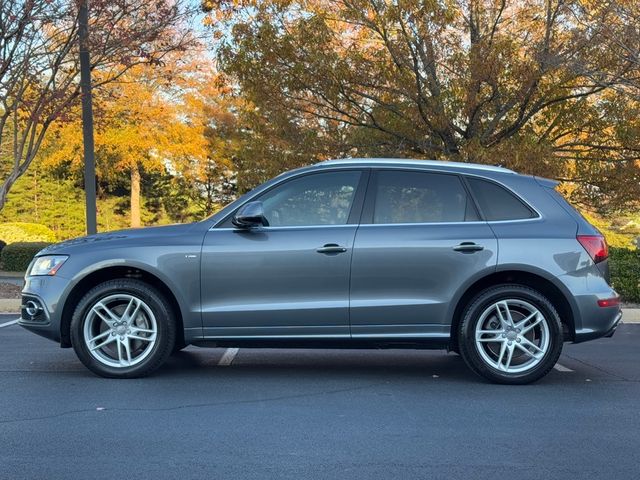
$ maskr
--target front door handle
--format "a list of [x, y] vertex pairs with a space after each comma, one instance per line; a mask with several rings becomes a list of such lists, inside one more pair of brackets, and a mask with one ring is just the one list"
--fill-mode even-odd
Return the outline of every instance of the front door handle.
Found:
[[317, 249], [316, 251], [319, 253], [328, 254], [343, 253], [347, 251], [347, 248], [341, 246], [337, 244], [325, 244], [324, 246]]
[[464, 253], [472, 253], [478, 251], [480, 251], [484, 249], [484, 247], [473, 242], [463, 242], [452, 249], [456, 251]]

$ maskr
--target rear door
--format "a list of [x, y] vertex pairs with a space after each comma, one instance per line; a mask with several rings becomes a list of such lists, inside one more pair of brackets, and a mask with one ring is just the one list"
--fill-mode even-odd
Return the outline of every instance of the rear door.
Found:
[[365, 203], [361, 224], [356, 234], [352, 263], [350, 309], [351, 332], [353, 337], [390, 337], [449, 336], [448, 313], [452, 296], [475, 275], [495, 269], [497, 258], [497, 240], [486, 222], [482, 221], [461, 177], [454, 174], [416, 170], [382, 169], [373, 172]]

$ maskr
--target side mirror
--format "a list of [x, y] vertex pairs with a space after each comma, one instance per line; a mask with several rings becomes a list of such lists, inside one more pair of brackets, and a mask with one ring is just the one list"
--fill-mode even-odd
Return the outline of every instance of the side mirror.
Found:
[[269, 224], [264, 214], [262, 202], [258, 201], [250, 202], [244, 205], [237, 211], [232, 220], [232, 223], [239, 228], [247, 229], [259, 226], [268, 226]]

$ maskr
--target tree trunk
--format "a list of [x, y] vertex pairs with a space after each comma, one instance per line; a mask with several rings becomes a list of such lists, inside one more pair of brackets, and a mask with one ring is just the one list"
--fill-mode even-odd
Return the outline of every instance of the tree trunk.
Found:
[[135, 228], [141, 226], [140, 197], [140, 172], [137, 164], [131, 167], [131, 191], [130, 206], [131, 214], [130, 212], [131, 227]]
[[6, 204], [8, 194], [11, 188], [19, 177], [19, 173], [17, 173], [14, 169], [0, 186], [0, 212]]
[[0, 186], [0, 211], [2, 210], [5, 204], [7, 199], [7, 195], [11, 187], [12, 183], [8, 185], [8, 182], [6, 182], [1, 185]]

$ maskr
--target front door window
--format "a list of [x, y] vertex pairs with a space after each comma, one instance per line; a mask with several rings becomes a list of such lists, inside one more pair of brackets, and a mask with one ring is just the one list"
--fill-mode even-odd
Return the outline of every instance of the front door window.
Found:
[[294, 179], [267, 192], [258, 199], [263, 203], [264, 212], [270, 226], [308, 226], [331, 225], [343, 225], [347, 223], [361, 174], [359, 171], [341, 171], [307, 175]]

